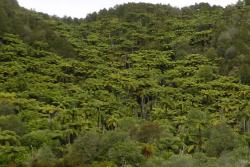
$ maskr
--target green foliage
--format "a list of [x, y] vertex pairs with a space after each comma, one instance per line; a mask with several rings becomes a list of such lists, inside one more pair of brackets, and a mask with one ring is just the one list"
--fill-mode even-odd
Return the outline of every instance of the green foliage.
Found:
[[60, 137], [60, 135], [55, 132], [51, 132], [46, 130], [36, 130], [38, 131], [33, 131], [30, 133], [24, 135], [21, 139], [22, 144], [25, 146], [33, 148], [39, 148], [43, 146], [44, 144], [48, 145], [52, 147], [54, 147], [58, 144], [58, 140]]
[[[70, 151], [69, 154], [69, 162], [73, 165], [87, 164], [92, 162], [93, 161], [98, 159], [100, 155], [100, 152], [99, 147], [101, 147], [101, 137], [97, 132], [91, 131], [92, 132], [88, 132], [82, 136], [77, 139], [72, 146]], [[72, 162], [71, 160], [73, 159], [74, 161]]]
[[0, 145], [0, 165], [4, 167], [14, 166], [18, 165], [21, 166], [26, 159], [28, 155], [28, 151], [25, 147], [17, 146], [4, 146]]
[[15, 132], [9, 131], [1, 131], [1, 135], [0, 139], [1, 145], [6, 145], [13, 146], [17, 145], [18, 146], [20, 145], [19, 136], [17, 136]]
[[249, 80], [250, 76], [250, 67], [247, 65], [243, 65], [240, 70], [240, 74], [241, 82], [246, 84], [250, 84], [250, 78]]
[[200, 68], [197, 73], [197, 76], [201, 79], [206, 82], [213, 80], [215, 77], [214, 70], [213, 72], [213, 67], [209, 66], [204, 66], [200, 67]]
[[249, 0], [245, 0], [245, 4], [248, 5], [250, 5], [250, 1]]
[[147, 160], [145, 164], [143, 165], [146, 167], [163, 167], [167, 166], [167, 161], [164, 159], [160, 158], [156, 157], [158, 158], [154, 158]]
[[219, 160], [218, 161], [218, 165], [231, 167], [232, 166], [249, 166], [250, 164], [250, 152], [249, 148], [245, 147], [241, 148], [240, 148], [228, 153], [223, 154]]
[[30, 160], [26, 163], [27, 165], [32, 167], [34, 166], [38, 167], [51, 166], [51, 167], [55, 165], [55, 156], [52, 151], [48, 146], [45, 145], [39, 149], [35, 154], [36, 155], [32, 155], [32, 159]]
[[202, 3], [180, 9], [167, 5], [140, 3], [129, 3], [88, 15], [85, 19], [59, 18], [21, 8], [15, 0], [1, 0], [0, 5], [0, 166], [6, 166], [99, 167], [174, 166], [200, 167], [207, 166], [249, 166], [250, 120], [249, 109], [250, 92], [249, 69], [250, 60], [249, 53], [249, 7], [242, 2], [224, 8]]
[[114, 145], [114, 147], [110, 149], [108, 154], [110, 159], [114, 161], [119, 166], [131, 165], [132, 166], [140, 166], [140, 164], [143, 160], [143, 157], [141, 153], [139, 148], [138, 147], [135, 142], [128, 140], [127, 141], [118, 143]]
[[152, 142], [156, 139], [159, 139], [162, 133], [162, 129], [158, 124], [154, 123], [150, 123], [152, 122], [148, 123], [145, 123], [138, 127], [135, 127], [131, 129], [131, 135], [136, 137], [136, 139], [142, 142], [149, 143], [147, 142]]
[[232, 150], [236, 147], [237, 147], [238, 142], [236, 137], [233, 131], [224, 124], [221, 124], [211, 129], [208, 141], [207, 142], [207, 153], [212, 156], [218, 156], [223, 152], [230, 150]]
[[167, 166], [172, 167], [193, 167], [194, 165], [194, 161], [191, 156], [179, 155], [178, 156], [174, 156], [170, 158], [167, 164]]
[[3, 130], [8, 130], [13, 131], [20, 135], [25, 133], [25, 127], [23, 122], [18, 117], [14, 115], [9, 115], [11, 116], [0, 116], [0, 128]]

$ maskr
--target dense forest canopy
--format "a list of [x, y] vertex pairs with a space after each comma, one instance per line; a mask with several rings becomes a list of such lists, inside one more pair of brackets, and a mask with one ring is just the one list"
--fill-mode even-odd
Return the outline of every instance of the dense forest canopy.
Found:
[[0, 167], [143, 167], [250, 167], [250, 161], [250, 4], [249, 0], [242, 1], [224, 8], [202, 3], [180, 9], [166, 5], [142, 3], [128, 3], [90, 14], [84, 19], [60, 18], [28, 10], [19, 6], [16, 0], [0, 0]]

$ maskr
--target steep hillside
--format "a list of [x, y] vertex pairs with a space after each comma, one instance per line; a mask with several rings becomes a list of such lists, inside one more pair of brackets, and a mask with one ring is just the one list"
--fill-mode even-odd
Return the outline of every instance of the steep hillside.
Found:
[[85, 19], [57, 18], [21, 8], [15, 0], [1, 0], [0, 5], [0, 166], [71, 167], [181, 167], [222, 167], [246, 167], [250, 165], [250, 54], [249, 6], [241, 2], [235, 5], [224, 8], [203, 3], [179, 9], [166, 5], [157, 5], [142, 3], [129, 3], [88, 15]]

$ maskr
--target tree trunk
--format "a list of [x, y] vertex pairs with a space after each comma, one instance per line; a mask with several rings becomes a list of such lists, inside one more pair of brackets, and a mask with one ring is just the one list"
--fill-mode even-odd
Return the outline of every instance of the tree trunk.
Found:
[[146, 117], [144, 116], [145, 112], [145, 106], [144, 97], [142, 95], [141, 100], [141, 105], [140, 103], [141, 107], [141, 114], [142, 118]]

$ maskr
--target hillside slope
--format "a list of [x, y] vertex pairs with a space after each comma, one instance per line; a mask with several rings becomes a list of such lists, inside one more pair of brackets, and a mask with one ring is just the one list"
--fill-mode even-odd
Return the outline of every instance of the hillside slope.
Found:
[[241, 3], [223, 8], [203, 3], [181, 9], [174, 8], [167, 5], [157, 5], [142, 3], [129, 3], [88, 15], [85, 19], [58, 18], [20, 8], [15, 0], [1, 0], [0, 5], [0, 166], [15, 166], [106, 167], [136, 167], [209, 166], [246, 167], [250, 165], [250, 91], [249, 18], [250, 7]]

